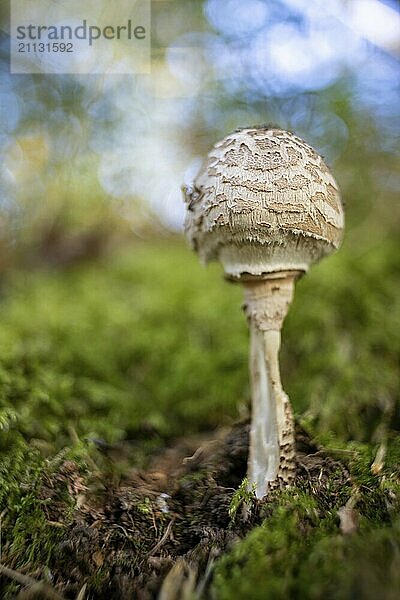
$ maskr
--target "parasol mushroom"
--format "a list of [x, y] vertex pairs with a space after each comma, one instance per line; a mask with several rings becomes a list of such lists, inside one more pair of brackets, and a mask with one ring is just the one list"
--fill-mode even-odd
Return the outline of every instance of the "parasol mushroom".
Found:
[[258, 498], [262, 498], [271, 487], [288, 485], [293, 481], [295, 473], [294, 421], [289, 400], [282, 387], [278, 359], [282, 324], [293, 296], [295, 280], [311, 265], [340, 246], [342, 235], [344, 218], [338, 186], [321, 157], [305, 142], [293, 134], [279, 129], [263, 127], [241, 128], [216, 144], [206, 158], [193, 184], [183, 188], [187, 209], [185, 227], [186, 236], [203, 261], [220, 260], [227, 278], [241, 283], [244, 287], [245, 307], [250, 329], [250, 373], [252, 405], [248, 467], [248, 479]]

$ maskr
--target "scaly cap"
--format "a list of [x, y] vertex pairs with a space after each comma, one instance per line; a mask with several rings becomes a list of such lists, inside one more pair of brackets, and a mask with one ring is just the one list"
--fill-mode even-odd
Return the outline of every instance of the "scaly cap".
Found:
[[307, 270], [310, 265], [339, 247], [342, 237], [344, 218], [339, 190], [334, 178], [321, 157], [305, 142], [293, 134], [276, 128], [270, 129], [261, 127], [241, 129], [229, 135], [215, 145], [206, 158], [192, 186], [184, 188], [185, 198], [188, 208], [185, 225], [186, 234], [191, 244], [204, 261], [216, 259], [222, 262], [227, 276], [237, 278], [247, 274], [258, 276], [268, 273], [285, 270]]

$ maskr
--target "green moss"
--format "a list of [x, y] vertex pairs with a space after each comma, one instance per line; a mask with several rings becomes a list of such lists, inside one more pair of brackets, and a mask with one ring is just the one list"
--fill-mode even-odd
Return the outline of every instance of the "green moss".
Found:
[[394, 528], [384, 527], [361, 533], [351, 537], [343, 537], [338, 535], [321, 539], [317, 542], [299, 569], [299, 574], [296, 586], [300, 592], [299, 597], [317, 599], [322, 597], [340, 599], [356, 598], [373, 599], [378, 597], [384, 599], [395, 598], [399, 588], [400, 579], [398, 573], [400, 563], [398, 555], [394, 549], [398, 544], [400, 540], [398, 525]]
[[[373, 447], [355, 442], [349, 445], [348, 464], [351, 476], [348, 485], [343, 485], [333, 473], [324, 486], [315, 490], [309, 489], [306, 480], [301, 487], [278, 493], [263, 506], [266, 517], [261, 526], [255, 528], [226, 555], [217, 562], [212, 587], [216, 600], [233, 600], [246, 597], [252, 600], [290, 598], [318, 599], [322, 598], [343, 599], [354, 598], [373, 599], [378, 597], [390, 600], [396, 598], [400, 584], [398, 547], [400, 542], [400, 487], [398, 478], [392, 477], [392, 465], [388, 462], [379, 477], [372, 474]], [[351, 498], [357, 524], [356, 532], [350, 535], [342, 535], [339, 525], [339, 511]]]
[[[63, 456], [57, 457], [50, 462], [44, 459], [39, 452], [28, 445], [19, 433], [11, 431], [1, 437], [2, 460], [0, 466], [1, 483], [0, 488], [0, 504], [2, 508], [2, 559], [18, 566], [26, 564], [48, 566], [54, 557], [54, 549], [64, 535], [63, 527], [67, 524], [74, 506], [74, 501], [69, 493], [66, 479], [60, 479], [57, 488], [53, 487], [46, 492], [46, 484], [54, 473], [58, 473]], [[61, 511], [63, 524], [52, 520], [51, 514], [55, 514], [57, 508]]]
[[[396, 521], [390, 526], [372, 526], [366, 516], [359, 533], [344, 536], [339, 533], [337, 512], [334, 519], [331, 514], [321, 513], [318, 501], [306, 494], [293, 491], [279, 496], [273, 507], [268, 507], [272, 514], [266, 518], [262, 525], [254, 529], [226, 555], [217, 562], [212, 587], [214, 597], [220, 600], [233, 600], [245, 597], [254, 600], [282, 598], [323, 598], [347, 599], [352, 597], [361, 598], [395, 598], [400, 580], [398, 570], [400, 563], [397, 548], [400, 541], [400, 522]], [[368, 499], [364, 498], [361, 508], [368, 505]]]
[[283, 372], [286, 388], [298, 411], [306, 411], [318, 431], [331, 431], [341, 438], [370, 441], [378, 425], [383, 419], [399, 427], [399, 414], [397, 405], [399, 384], [398, 360], [400, 349], [400, 298], [398, 292], [400, 261], [396, 245], [389, 240], [361, 255], [353, 253], [349, 241], [338, 254], [317, 265], [298, 283], [294, 301], [284, 326]]
[[72, 425], [80, 436], [104, 438], [110, 442], [132, 436], [145, 421], [165, 435], [210, 428], [235, 416], [237, 399], [246, 392], [247, 334], [240, 310], [240, 290], [221, 281], [219, 273], [203, 270], [189, 251], [182, 252], [181, 244], [165, 244], [152, 247], [133, 247], [131, 253], [109, 263], [97, 264], [63, 273], [21, 274], [15, 276], [1, 307], [2, 335], [1, 354], [2, 406], [15, 410], [19, 428], [25, 436], [49, 441], [59, 448], [71, 442], [68, 428]]
[[[57, 449], [71, 443], [70, 426], [82, 437], [102, 437], [109, 441], [132, 437], [144, 422], [154, 427], [164, 436], [173, 436], [183, 431], [199, 431], [229, 422], [237, 416], [239, 407], [248, 401], [247, 362], [247, 330], [241, 310], [241, 289], [223, 281], [218, 267], [203, 269], [195, 257], [181, 243], [170, 242], [133, 246], [130, 252], [109, 261], [74, 268], [66, 272], [19, 273], [14, 275], [5, 288], [0, 314], [2, 324], [0, 351], [0, 407], [18, 420], [18, 428], [26, 438], [45, 440]], [[400, 312], [397, 279], [400, 268], [398, 256], [389, 240], [361, 259], [345, 250], [317, 266], [298, 284], [294, 302], [284, 327], [282, 358], [283, 380], [297, 412], [306, 411], [315, 431], [332, 431], [341, 438], [369, 441], [382, 420], [398, 423], [395, 401], [398, 384], [397, 364], [400, 342], [396, 321]]]
[[251, 511], [251, 507], [253, 507], [256, 501], [255, 492], [255, 484], [253, 484], [253, 488], [249, 490], [249, 482], [247, 478], [245, 478], [239, 487], [235, 492], [232, 497], [229, 508], [228, 512], [230, 519], [234, 522], [238, 518], [240, 513], [247, 510]]
[[[236, 545], [230, 554], [220, 560], [217, 566], [214, 578], [214, 589], [219, 599], [250, 598], [255, 600], [273, 598], [289, 598], [293, 589], [295, 574], [295, 568], [301, 556], [305, 556], [312, 540], [312, 534], [307, 533], [307, 524], [315, 520], [316, 505], [311, 498], [304, 494], [297, 497], [280, 496], [278, 505], [276, 505], [272, 515], [265, 520], [262, 526], [256, 528], [248, 534], [244, 541]], [[304, 531], [300, 533], [300, 525]]]
[[[61, 271], [14, 272], [3, 283], [0, 311], [0, 451], [1, 457], [0, 512], [4, 511], [2, 522], [3, 553], [16, 564], [50, 564], [64, 530], [49, 523], [48, 506], [40, 493], [48, 473], [57, 463], [57, 456], [74, 456], [84, 468], [104, 470], [106, 464], [92, 440], [101, 439], [112, 445], [122, 440], [137, 439], [137, 450], [129, 464], [144, 464], [149, 446], [162, 446], [168, 439], [231, 424], [249, 403], [247, 364], [248, 333], [240, 308], [242, 297], [240, 287], [224, 283], [217, 265], [204, 270], [181, 241], [166, 240], [133, 245], [128, 251], [110, 258]], [[336, 489], [335, 478], [314, 498], [306, 488], [297, 490], [297, 496], [283, 496], [262, 527], [255, 529], [217, 566], [214, 587], [219, 598], [252, 597], [266, 586], [259, 598], [301, 596], [301, 585], [310, 587], [310, 597], [332, 596], [335, 581], [344, 595], [351, 592], [354, 581], [346, 575], [352, 560], [360, 555], [358, 574], [377, 553], [377, 568], [369, 575], [378, 581], [384, 560], [391, 564], [386, 551], [399, 534], [394, 524], [398, 510], [400, 446], [395, 434], [399, 429], [399, 414], [396, 402], [400, 338], [398, 277], [400, 258], [390, 237], [364, 256], [355, 255], [349, 242], [342, 252], [318, 265], [298, 284], [295, 299], [283, 329], [282, 376], [296, 411], [320, 441], [351, 468], [355, 489], [351, 485]], [[360, 533], [348, 539], [339, 535], [337, 511], [353, 493], [359, 493]], [[379, 478], [371, 473], [371, 465], [381, 442], [387, 445], [384, 474]], [[63, 483], [60, 489], [62, 510], [72, 510]], [[316, 564], [323, 575], [315, 582], [311, 574]], [[152, 440], [146, 440], [146, 431], [152, 432]]]

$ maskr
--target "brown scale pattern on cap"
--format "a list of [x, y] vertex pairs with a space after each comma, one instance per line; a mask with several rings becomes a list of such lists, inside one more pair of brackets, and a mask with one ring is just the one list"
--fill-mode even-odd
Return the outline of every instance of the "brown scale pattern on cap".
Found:
[[260, 243], [268, 243], [262, 224], [267, 224], [277, 231], [306, 236], [319, 240], [327, 247], [337, 248], [341, 243], [343, 224], [343, 212], [338, 187], [330, 171], [320, 156], [305, 142], [293, 134], [279, 129], [249, 128], [232, 133], [216, 144], [206, 158], [192, 188], [185, 191], [185, 198], [189, 206], [186, 219], [186, 233], [193, 246], [202, 250], [205, 259], [215, 258], [216, 250], [229, 235], [240, 233], [242, 239], [246, 237], [246, 231], [251, 230], [251, 238], [254, 243], [254, 223], [260, 223]]

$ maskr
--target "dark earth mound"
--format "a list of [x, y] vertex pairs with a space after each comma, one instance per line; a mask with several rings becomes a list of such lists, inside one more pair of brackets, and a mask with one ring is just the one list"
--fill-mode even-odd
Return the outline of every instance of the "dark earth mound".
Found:
[[[40, 493], [48, 500], [48, 520], [67, 530], [57, 550], [57, 558], [51, 566], [51, 587], [29, 585], [19, 594], [19, 598], [55, 598], [56, 589], [62, 598], [131, 599], [147, 600], [158, 596], [163, 600], [183, 598], [193, 590], [204, 593], [209, 585], [213, 564], [217, 558], [266, 517], [277, 491], [258, 503], [242, 486], [240, 493], [236, 491], [245, 477], [248, 445], [248, 423], [239, 423], [229, 431], [221, 431], [206, 441], [196, 438], [178, 440], [174, 446], [153, 457], [147, 471], [132, 470], [116, 484], [112, 477], [100, 476], [86, 481], [73, 461], [65, 461], [58, 473], [44, 484]], [[297, 447], [297, 475], [295, 485], [310, 494], [324, 498], [327, 507], [337, 504], [336, 493], [350, 482], [349, 474], [342, 464], [314, 445], [304, 431], [298, 429], [296, 437]], [[65, 506], [57, 500], [57, 489], [63, 480], [77, 501], [73, 515], [65, 516]]]

